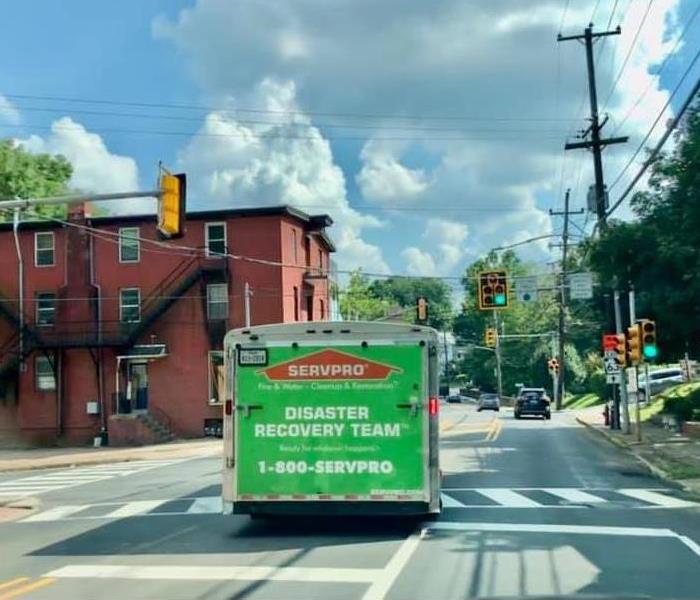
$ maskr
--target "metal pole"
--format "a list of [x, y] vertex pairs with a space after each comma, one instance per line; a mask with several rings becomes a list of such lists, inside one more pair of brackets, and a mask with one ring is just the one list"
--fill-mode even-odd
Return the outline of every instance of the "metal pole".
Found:
[[251, 290], [248, 282], [246, 281], [244, 284], [244, 298], [245, 320], [245, 326], [249, 328], [251, 324], [250, 307], [250, 302]]
[[497, 389], [499, 398], [502, 398], [503, 392], [502, 381], [501, 358], [500, 335], [498, 324], [498, 319], [497, 312], [493, 311], [494, 324], [496, 331], [496, 342], [495, 355], [496, 359], [497, 381]]
[[444, 362], [445, 363], [444, 370], [445, 382], [449, 384], [449, 379], [448, 356], [448, 351], [446, 335], [446, 330], [443, 329], [443, 340]]
[[[636, 433], [637, 441], [642, 441], [641, 418], [641, 414], [640, 399], [638, 391], [638, 372], [636, 364], [631, 369], [627, 369], [627, 375], [634, 378], [634, 390], [635, 411]], [[630, 324], [634, 324], [636, 321], [636, 304], [635, 291], [633, 286], [630, 281], [628, 295], [630, 319]]]
[[87, 201], [90, 202], [97, 202], [124, 199], [150, 197], [158, 198], [162, 196], [162, 190], [152, 190], [148, 191], [139, 191], [104, 194], [89, 194], [71, 195], [42, 198], [1, 200], [3, 208], [29, 208], [36, 205], [74, 204]]
[[18, 261], [18, 284], [19, 304], [18, 309], [19, 331], [18, 347], [20, 371], [24, 371], [25, 367], [24, 358], [24, 270], [23, 257], [19, 240], [18, 232], [20, 221], [20, 212], [19, 208], [15, 208], [13, 218], [13, 231]]
[[[627, 391], [627, 387], [624, 381], [624, 377], [621, 377], [622, 380], [619, 386], [620, 397], [622, 408], [622, 419], [624, 427], [624, 432], [627, 434], [631, 433], [631, 427]], [[620, 304], [620, 294], [616, 289], [614, 292], [614, 301], [615, 323], [616, 331], [618, 334], [623, 332]]]
[[650, 383], [649, 376], [649, 368], [648, 363], [645, 363], [644, 367], [646, 368], [644, 369], [645, 375], [645, 398], [647, 402], [651, 401]]

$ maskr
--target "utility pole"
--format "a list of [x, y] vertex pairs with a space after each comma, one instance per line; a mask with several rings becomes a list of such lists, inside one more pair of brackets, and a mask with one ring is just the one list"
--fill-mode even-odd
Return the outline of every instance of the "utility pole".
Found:
[[443, 327], [443, 339], [444, 361], [444, 365], [445, 363], [444, 370], [445, 382], [449, 385], [449, 371], [448, 352], [448, 348], [446, 335], [446, 331]]
[[604, 181], [601, 152], [603, 147], [612, 144], [628, 142], [628, 136], [601, 139], [601, 130], [607, 121], [607, 116], [601, 125], [599, 118], [593, 47], [594, 40], [602, 37], [621, 34], [621, 30], [619, 26], [614, 30], [593, 33], [593, 26], [591, 22], [582, 35], [564, 36], [558, 35], [557, 41], [584, 40], [586, 52], [590, 108], [591, 115], [590, 117], [591, 125], [578, 137], [585, 138], [590, 134], [590, 140], [565, 144], [565, 150], [580, 149], [591, 149], [593, 154], [595, 181], [595, 205], [598, 223], [601, 229], [606, 229], [606, 191]]
[[496, 330], [496, 345], [495, 350], [496, 366], [497, 384], [497, 388], [499, 399], [502, 398], [503, 393], [502, 378], [501, 355], [500, 335], [497, 311], [493, 311], [494, 326]]
[[[633, 365], [630, 371], [630, 377], [634, 377], [634, 381], [635, 410], [636, 432], [637, 441], [642, 441], [641, 418], [640, 400], [638, 390], [638, 370], [637, 365]], [[636, 321], [635, 289], [630, 281], [628, 295], [630, 319], [630, 325], [634, 325]], [[623, 385], [625, 385], [625, 378], [623, 375]]]
[[[569, 208], [570, 196], [570, 189], [567, 189], [565, 196], [564, 211], [557, 211], [549, 210], [550, 215], [555, 216], [560, 215], [564, 217], [562, 237], [562, 260], [560, 278], [560, 295], [559, 312], [558, 335], [558, 360], [559, 364], [558, 381], [558, 393], [556, 397], [556, 410], [561, 410], [563, 397], [565, 390], [565, 351], [566, 329], [566, 268], [568, 253], [568, 241], [569, 237], [568, 233], [569, 217], [571, 213]], [[579, 214], [583, 213], [583, 209], [581, 209], [572, 214]]]

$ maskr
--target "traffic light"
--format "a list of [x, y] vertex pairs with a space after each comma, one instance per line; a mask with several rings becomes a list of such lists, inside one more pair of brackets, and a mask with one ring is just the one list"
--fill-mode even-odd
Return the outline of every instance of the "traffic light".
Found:
[[424, 297], [418, 297], [416, 303], [416, 318], [417, 322], [422, 323], [427, 322], [428, 318], [428, 300]]
[[558, 359], [553, 357], [548, 360], [548, 367], [549, 371], [553, 374], [557, 374], [559, 371], [559, 364]]
[[479, 273], [478, 286], [478, 298], [480, 310], [491, 310], [508, 308], [508, 291], [507, 272], [503, 270], [487, 271]]
[[181, 237], [184, 233], [184, 227], [186, 204], [186, 175], [165, 173], [161, 176], [160, 183], [160, 187], [161, 193], [158, 204], [158, 230], [165, 238], [176, 238]]
[[627, 342], [629, 361], [632, 365], [637, 365], [643, 361], [641, 334], [641, 328], [639, 323], [635, 323], [627, 329]]
[[647, 319], [643, 319], [639, 323], [642, 338], [641, 342], [642, 350], [642, 354], [645, 359], [652, 360], [656, 358], [658, 354], [658, 349], [656, 339], [656, 327], [655, 322]]
[[615, 334], [615, 345], [614, 349], [616, 353], [616, 361], [620, 368], [624, 369], [627, 364], [627, 348], [628, 350], [627, 340], [624, 334]]
[[496, 347], [497, 343], [497, 330], [494, 328], [487, 328], [485, 331], [485, 345], [488, 347]]

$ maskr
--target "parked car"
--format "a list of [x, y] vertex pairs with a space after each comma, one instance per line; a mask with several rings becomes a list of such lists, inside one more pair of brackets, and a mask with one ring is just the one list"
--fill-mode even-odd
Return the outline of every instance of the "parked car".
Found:
[[447, 402], [450, 403], [461, 403], [462, 401], [462, 396], [453, 394], [454, 395], [449, 395], [447, 398]]
[[522, 387], [516, 398], [514, 409], [514, 418], [519, 419], [523, 416], [539, 416], [547, 420], [551, 419], [551, 402], [544, 388], [528, 388]]
[[493, 393], [484, 393], [479, 396], [477, 407], [477, 411], [479, 412], [483, 410], [489, 410], [500, 411], [500, 403], [498, 395]]
[[[649, 382], [650, 392], [652, 396], [671, 386], [679, 384], [684, 382], [683, 371], [679, 368], [668, 368], [657, 370], [649, 373]], [[640, 375], [638, 379], [639, 397], [641, 402], [645, 402], [646, 386], [646, 381], [644, 375]]]

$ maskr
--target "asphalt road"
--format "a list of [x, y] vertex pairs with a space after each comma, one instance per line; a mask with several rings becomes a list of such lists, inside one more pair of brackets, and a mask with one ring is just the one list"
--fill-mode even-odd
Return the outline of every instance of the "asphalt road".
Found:
[[0, 493], [34, 495], [40, 506], [16, 521], [0, 523], [0, 599], [194, 599], [395, 599], [587, 595], [623, 597], [698, 598], [700, 592], [700, 506], [679, 491], [645, 473], [634, 461], [597, 439], [566, 415], [553, 415], [552, 421], [514, 420], [510, 412], [478, 414], [471, 405], [441, 406], [441, 464], [444, 471], [444, 511], [438, 520], [422, 523], [385, 519], [276, 519], [268, 522], [218, 515], [219, 459], [207, 458], [0, 475]]

